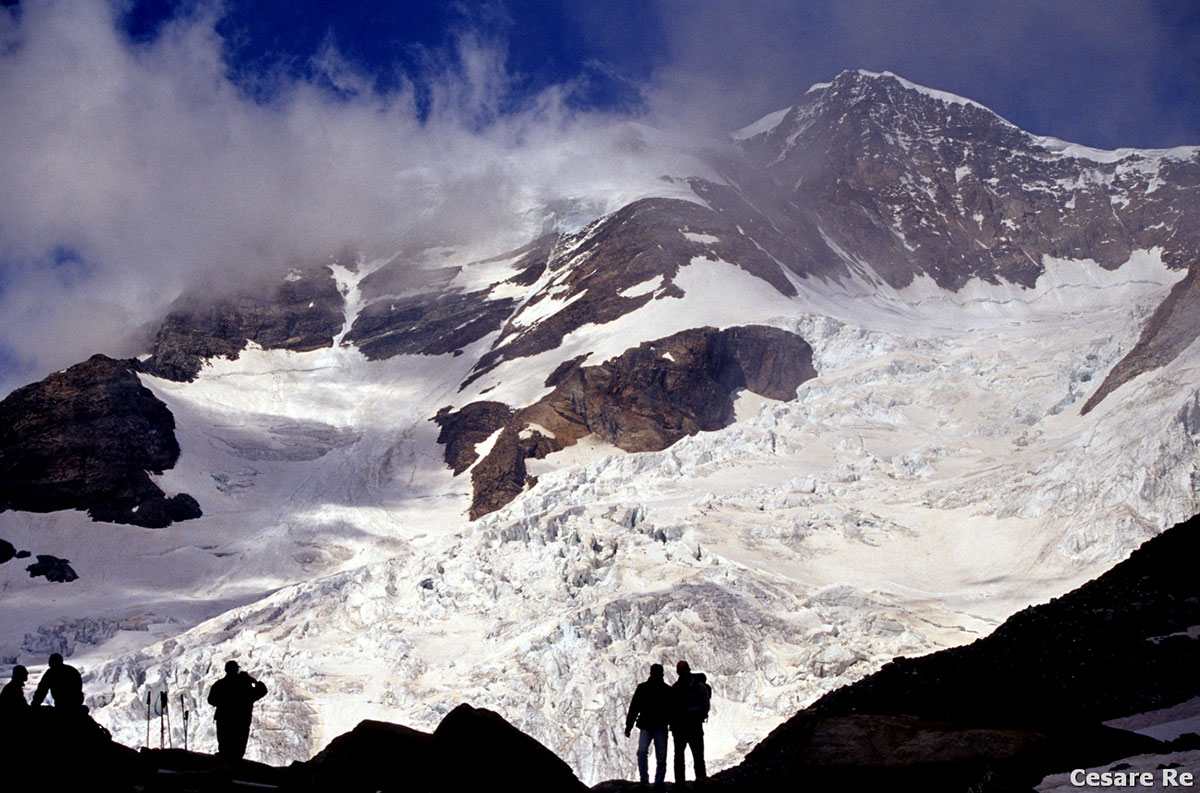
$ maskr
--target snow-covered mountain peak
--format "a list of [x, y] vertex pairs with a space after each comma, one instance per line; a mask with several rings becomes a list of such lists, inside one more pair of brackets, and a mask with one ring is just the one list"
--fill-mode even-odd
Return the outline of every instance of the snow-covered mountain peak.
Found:
[[[1144, 538], [1200, 509], [1200, 396], [1197, 391], [1200, 278], [1200, 163], [1184, 154], [1086, 158], [1029, 137], [976, 104], [883, 74], [849, 71], [739, 133], [745, 157], [715, 155], [703, 166], [567, 185], [555, 196], [531, 195], [493, 249], [427, 248], [413, 254], [294, 270], [261, 294], [181, 303], [165, 320], [146, 359], [90, 362], [1, 404], [0, 453], [7, 468], [0, 536], [17, 547], [67, 560], [80, 577], [69, 585], [31, 578], [12, 561], [3, 567], [0, 658], [33, 664], [33, 654], [64, 651], [85, 669], [92, 713], [130, 743], [143, 731], [145, 685], [163, 681], [197, 701], [225, 658], [237, 658], [267, 680], [274, 693], [260, 705], [259, 759], [299, 760], [364, 717], [429, 728], [461, 699], [494, 708], [560, 753], [590, 782], [624, 774], [631, 762], [615, 726], [645, 664], [687, 658], [710, 674], [717, 708], [709, 728], [713, 765], [729, 764], [798, 707], [894, 658], [970, 641], [1029, 603], [1058, 595], [1117, 560]], [[66, 505], [127, 519], [119, 526], [38, 499], [39, 489], [81, 479], [103, 495], [114, 478], [100, 461], [112, 447], [127, 450], [128, 504], [107, 512], [84, 500]], [[122, 385], [104, 419], [155, 413], [166, 451], [125, 443], [123, 420], [99, 451], [85, 411]], [[184, 494], [199, 506], [150, 516], [143, 509]], [[632, 125], [622, 145], [641, 147], [652, 133]]]

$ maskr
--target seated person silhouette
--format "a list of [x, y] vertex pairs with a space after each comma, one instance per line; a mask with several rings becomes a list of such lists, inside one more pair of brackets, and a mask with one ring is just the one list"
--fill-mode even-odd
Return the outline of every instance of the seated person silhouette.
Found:
[[65, 664], [61, 655], [55, 652], [49, 657], [48, 668], [40, 680], [30, 704], [35, 707], [40, 706], [48, 693], [52, 696], [55, 708], [64, 712], [83, 711], [82, 675], [75, 667]]

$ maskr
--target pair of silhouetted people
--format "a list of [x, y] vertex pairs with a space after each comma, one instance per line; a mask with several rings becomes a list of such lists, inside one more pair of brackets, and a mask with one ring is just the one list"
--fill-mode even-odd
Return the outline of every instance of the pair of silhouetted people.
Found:
[[29, 706], [40, 706], [48, 694], [53, 698], [55, 708], [62, 712], [83, 712], [82, 676], [77, 669], [64, 663], [61, 654], [55, 653], [49, 657], [48, 668], [42, 677], [36, 689], [31, 703], [26, 703], [23, 687], [28, 678], [28, 672], [25, 666], [18, 665], [13, 667], [12, 678], [0, 692], [0, 711], [7, 716], [19, 713], [25, 713]]
[[629, 736], [635, 723], [640, 729], [638, 753], [638, 765], [641, 784], [648, 784], [648, 756], [650, 743], [654, 744], [656, 764], [655, 787], [663, 788], [665, 781], [667, 731], [674, 735], [674, 777], [677, 785], [685, 781], [685, 749], [690, 747], [696, 779], [706, 779], [703, 740], [703, 722], [707, 719], [711, 698], [711, 690], [703, 674], [692, 675], [688, 662], [680, 661], [677, 665], [678, 680], [670, 687], [665, 683], [663, 666], [659, 664], [652, 664], [649, 679], [637, 686], [627, 714], [625, 734]]
[[638, 685], [630, 704], [626, 719], [625, 736], [629, 736], [635, 723], [640, 730], [637, 754], [640, 783], [648, 784], [648, 756], [650, 744], [654, 745], [656, 762], [655, 785], [660, 788], [664, 785], [666, 764], [667, 733], [669, 728], [672, 705], [672, 689], [665, 683], [663, 665], [654, 663], [650, 668], [650, 678]]
[[208, 697], [208, 703], [216, 708], [215, 717], [217, 727], [218, 755], [227, 760], [239, 760], [244, 757], [251, 725], [253, 704], [267, 695], [267, 688], [263, 683], [252, 678], [247, 672], [241, 671], [237, 662], [230, 660], [225, 665], [225, 676], [212, 685]]

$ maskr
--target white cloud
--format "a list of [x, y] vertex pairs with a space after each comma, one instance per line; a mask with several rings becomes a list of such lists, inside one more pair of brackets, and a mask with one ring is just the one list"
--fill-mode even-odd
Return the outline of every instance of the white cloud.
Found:
[[[657, 175], [691, 167], [680, 148], [616, 117], [566, 111], [563, 86], [546, 91], [517, 114], [498, 114], [509, 83], [501, 49], [464, 34], [455, 52], [429, 79], [429, 117], [419, 120], [411, 85], [380, 97], [329, 46], [315, 63], [343, 98], [305, 81], [291, 84], [267, 105], [254, 102], [228, 80], [212, 15], [174, 21], [150, 44], [134, 45], [115, 29], [112, 6], [101, 0], [48, 1], [23, 3], [18, 22], [1, 11], [0, 100], [0, 342], [25, 363], [20, 371], [0, 373], [0, 392], [98, 352], [124, 356], [141, 351], [142, 333], [191, 283], [237, 286], [300, 261], [318, 261], [349, 246], [373, 253], [454, 241], [496, 252], [538, 231], [546, 207], [599, 196], [592, 213], [658, 188]], [[55, 264], [55, 255], [65, 250], [77, 255], [83, 264]]]

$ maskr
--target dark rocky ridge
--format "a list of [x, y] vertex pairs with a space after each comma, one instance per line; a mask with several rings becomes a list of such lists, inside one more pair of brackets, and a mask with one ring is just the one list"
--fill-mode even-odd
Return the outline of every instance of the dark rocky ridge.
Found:
[[182, 493], [169, 498], [150, 480], [149, 473], [159, 474], [175, 465], [180, 452], [174, 433], [175, 421], [168, 408], [141, 384], [130, 361], [118, 361], [100, 355], [13, 392], [0, 403], [0, 511], [10, 509], [37, 512], [82, 508], [95, 520], [157, 528], [201, 515], [200, 507], [191, 496]]
[[[567, 334], [585, 325], [608, 323], [639, 309], [654, 300], [682, 297], [684, 292], [673, 282], [680, 269], [698, 257], [725, 260], [770, 283], [779, 293], [793, 297], [797, 292], [776, 261], [739, 231], [734, 220], [699, 204], [676, 199], [650, 198], [634, 202], [577, 233], [561, 238], [554, 247], [544, 249], [545, 262], [526, 261], [518, 279], [535, 284], [532, 273], [550, 273], [545, 285], [505, 322], [490, 350], [482, 356], [464, 386], [506, 360], [532, 356], [558, 347]], [[524, 323], [522, 313], [544, 310], [543, 300], [563, 303], [560, 309], [538, 322]], [[627, 297], [622, 292], [658, 278], [662, 280], [655, 290]], [[710, 243], [686, 237], [684, 232], [716, 238]]]
[[1136, 344], [1109, 372], [1098, 388], [1087, 400], [1081, 409], [1081, 414], [1087, 414], [1111, 392], [1140, 374], [1167, 365], [1186, 349], [1200, 334], [1200, 267], [1193, 265], [1184, 278], [1174, 286], [1167, 297], [1150, 316]]
[[78, 575], [70, 565], [68, 560], [49, 555], [38, 554], [36, 563], [28, 565], [26, 569], [31, 577], [41, 576], [54, 583], [68, 583], [78, 579]]
[[[1200, 641], [1185, 633], [1200, 622], [1200, 577], [1195, 575], [1195, 561], [1200, 553], [1200, 518], [1193, 518], [1150, 540], [1107, 574], [1049, 603], [1020, 611], [990, 635], [969, 645], [913, 659], [897, 658], [872, 676], [831, 693], [784, 723], [759, 744], [740, 765], [717, 778], [753, 790], [793, 790], [799, 782], [832, 779], [904, 780], [906, 774], [925, 779], [926, 790], [964, 790], [990, 776], [997, 790], [1026, 790], [1048, 773], [1104, 763], [1141, 752], [1163, 752], [1165, 747], [1149, 739], [1100, 727], [1102, 721], [1173, 705], [1196, 695], [1195, 670], [1200, 662]], [[888, 750], [874, 760], [867, 757], [882, 745]]]
[[487, 300], [488, 290], [468, 293], [423, 293], [391, 299], [383, 299], [370, 304], [361, 312], [346, 340], [356, 344], [369, 359], [383, 359], [403, 354], [439, 355], [456, 352], [498, 330], [515, 308], [516, 301], [509, 299]]
[[723, 428], [733, 421], [733, 393], [744, 388], [760, 396], [781, 400], [794, 399], [798, 385], [815, 376], [810, 346], [794, 333], [762, 325], [726, 329], [700, 328], [642, 344], [601, 365], [558, 368], [545, 383], [555, 389], [536, 403], [513, 412], [498, 402], [471, 403], [458, 411], [441, 410], [435, 419], [442, 428], [438, 441], [445, 445], [444, 459], [458, 474], [476, 463], [475, 445], [503, 427], [487, 456], [471, 470], [474, 497], [469, 516], [474, 519], [504, 506], [535, 481], [527, 475], [525, 459], [538, 459], [565, 448], [589, 434], [628, 452], [661, 451], [687, 435]]
[[213, 301], [202, 295], [185, 295], [163, 322], [153, 344], [150, 358], [138, 364], [140, 371], [179, 382], [193, 381], [206, 360], [216, 357], [236, 358], [250, 340], [267, 349], [311, 350], [329, 346], [345, 322], [342, 298], [328, 268], [315, 268], [291, 275], [266, 296], [249, 295]]
[[[516, 308], [516, 300], [509, 298], [490, 298], [490, 289], [468, 291], [452, 283], [464, 268], [455, 266], [435, 268], [415, 266], [398, 259], [367, 275], [359, 285], [366, 302], [345, 339], [357, 345], [368, 358], [381, 359], [403, 354], [436, 355], [461, 352], [463, 348], [498, 330]], [[527, 285], [537, 278], [558, 236], [545, 235], [522, 247], [466, 266], [471, 267], [516, 258], [514, 269], [518, 271], [509, 282]]]

